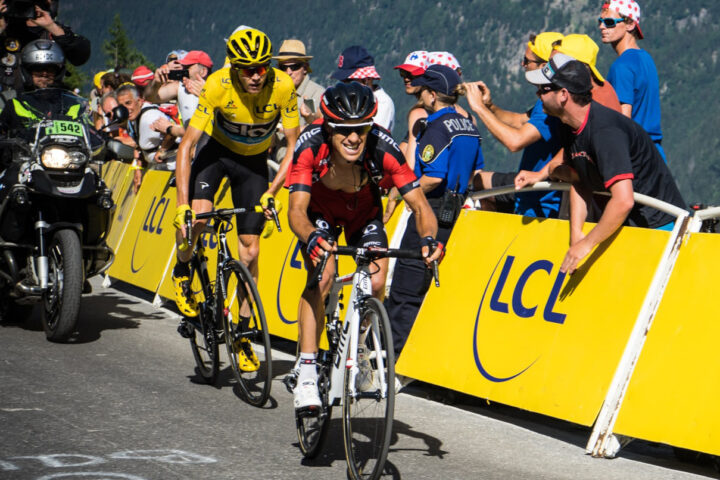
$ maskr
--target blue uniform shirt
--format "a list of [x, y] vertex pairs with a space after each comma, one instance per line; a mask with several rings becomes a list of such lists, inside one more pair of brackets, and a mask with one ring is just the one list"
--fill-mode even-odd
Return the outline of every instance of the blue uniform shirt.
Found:
[[610, 68], [607, 79], [615, 89], [620, 103], [632, 105], [632, 119], [642, 126], [654, 142], [658, 142], [662, 139], [660, 99], [658, 74], [653, 59], [646, 51], [639, 49], [627, 49], [614, 61]]
[[[559, 137], [560, 120], [556, 117], [547, 115], [543, 110], [542, 100], [539, 99], [530, 111], [529, 123], [539, 131], [541, 139], [528, 146], [524, 149], [520, 164], [519, 170], [540, 171], [553, 157], [561, 148]], [[562, 197], [561, 192], [555, 191], [548, 192], [529, 192], [516, 194], [515, 213], [531, 217], [538, 217], [557, 218]]]
[[477, 129], [470, 119], [457, 113], [454, 107], [446, 107], [428, 116], [426, 120], [426, 127], [417, 137], [415, 173], [418, 178], [424, 175], [431, 177], [444, 179], [439, 185], [425, 196], [429, 198], [441, 197], [447, 188], [465, 194], [473, 172], [484, 167], [484, 159], [481, 148], [481, 137]]

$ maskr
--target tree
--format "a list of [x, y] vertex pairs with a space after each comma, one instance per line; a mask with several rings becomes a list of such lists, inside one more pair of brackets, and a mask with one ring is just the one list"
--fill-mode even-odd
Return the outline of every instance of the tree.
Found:
[[70, 90], [80, 89], [80, 91], [84, 91], [86, 88], [90, 80], [90, 76], [79, 68], [74, 66], [68, 62], [66, 65], [67, 71], [64, 82], [64, 83]]
[[116, 70], [123, 69], [133, 70], [140, 65], [145, 65], [154, 71], [154, 65], [147, 58], [144, 54], [134, 47], [134, 42], [129, 38], [120, 18], [119, 14], [116, 13], [112, 23], [108, 30], [109, 34], [109, 39], [103, 42], [102, 50], [106, 57], [106, 65]]

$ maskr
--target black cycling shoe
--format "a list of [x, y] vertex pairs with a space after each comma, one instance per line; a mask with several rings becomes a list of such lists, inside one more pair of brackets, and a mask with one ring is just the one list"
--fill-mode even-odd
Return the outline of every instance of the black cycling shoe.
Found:
[[185, 338], [189, 339], [193, 337], [194, 331], [193, 327], [189, 323], [184, 320], [182, 320], [178, 326], [177, 329], [178, 333], [184, 338]]

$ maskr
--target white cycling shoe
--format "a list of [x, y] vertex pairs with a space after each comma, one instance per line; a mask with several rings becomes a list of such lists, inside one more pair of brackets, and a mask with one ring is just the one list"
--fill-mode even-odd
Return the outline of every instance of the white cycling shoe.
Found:
[[322, 404], [319, 393], [316, 381], [312, 379], [307, 379], [297, 385], [293, 391], [294, 405], [295, 409], [320, 408]]

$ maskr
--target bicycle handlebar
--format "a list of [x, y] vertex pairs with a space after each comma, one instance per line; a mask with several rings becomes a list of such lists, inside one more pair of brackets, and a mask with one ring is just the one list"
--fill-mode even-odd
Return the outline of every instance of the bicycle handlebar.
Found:
[[[339, 246], [338, 244], [336, 252], [326, 252], [321, 261], [315, 268], [307, 285], [309, 289], [313, 289], [320, 283], [330, 253], [349, 256], [365, 258], [370, 261], [381, 258], [401, 258], [421, 260], [425, 259], [420, 250], [414, 249], [395, 249], [380, 247], [361, 247]], [[433, 275], [436, 287], [440, 287], [438, 263], [436, 259], [432, 264]]]

